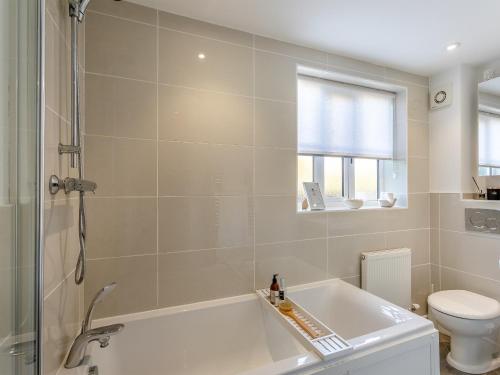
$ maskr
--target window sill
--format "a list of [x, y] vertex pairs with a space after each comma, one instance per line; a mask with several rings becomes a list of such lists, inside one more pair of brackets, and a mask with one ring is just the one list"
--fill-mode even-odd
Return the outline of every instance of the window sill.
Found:
[[358, 209], [351, 209], [344, 206], [342, 207], [329, 207], [323, 210], [309, 210], [311, 209], [303, 210], [298, 210], [297, 213], [300, 214], [310, 214], [321, 213], [328, 212], [326, 213], [337, 212], [346, 212], [367, 211], [387, 211], [402, 210], [406, 210], [409, 208], [407, 207], [396, 206], [388, 208], [387, 207], [371, 206], [364, 206]]
[[461, 201], [464, 202], [471, 202], [482, 203], [491, 204], [495, 206], [500, 206], [500, 200], [491, 200], [481, 199], [465, 198], [461, 198]]

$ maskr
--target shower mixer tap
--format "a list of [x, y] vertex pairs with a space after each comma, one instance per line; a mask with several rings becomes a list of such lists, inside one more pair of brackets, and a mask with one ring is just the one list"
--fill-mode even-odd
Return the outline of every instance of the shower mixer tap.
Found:
[[92, 315], [96, 305], [103, 301], [106, 296], [117, 286], [116, 282], [112, 282], [104, 287], [95, 295], [88, 308], [85, 318], [82, 323], [80, 334], [76, 337], [70, 350], [64, 366], [69, 369], [82, 365], [85, 359], [86, 351], [88, 344], [92, 342], [98, 342], [101, 348], [108, 347], [111, 336], [115, 335], [121, 332], [124, 328], [124, 324], [115, 324], [91, 329]]
[[63, 180], [56, 175], [52, 175], [49, 179], [49, 192], [54, 195], [58, 193], [62, 189], [68, 194], [73, 191], [84, 192], [91, 192], [95, 193], [97, 186], [95, 182], [91, 181], [68, 177]]

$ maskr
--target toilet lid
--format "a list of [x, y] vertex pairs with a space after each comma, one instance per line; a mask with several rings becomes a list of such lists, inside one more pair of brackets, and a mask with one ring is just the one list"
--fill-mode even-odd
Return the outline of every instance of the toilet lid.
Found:
[[429, 305], [440, 312], [456, 317], [468, 319], [490, 319], [500, 316], [500, 303], [493, 299], [471, 292], [463, 290], [447, 290], [431, 294], [428, 298]]

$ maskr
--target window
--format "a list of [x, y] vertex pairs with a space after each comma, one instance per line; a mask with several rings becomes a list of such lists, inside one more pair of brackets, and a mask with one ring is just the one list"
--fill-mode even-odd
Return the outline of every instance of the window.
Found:
[[396, 93], [356, 85], [299, 75], [298, 80], [298, 196], [301, 202], [304, 197], [302, 182], [314, 181], [319, 183], [327, 206], [331, 206], [343, 198], [355, 198], [370, 201], [377, 200], [384, 185], [384, 164], [393, 160]]
[[478, 144], [479, 152], [479, 175], [484, 176], [493, 176], [500, 175], [500, 150], [496, 144], [495, 146], [495, 141], [500, 138], [500, 115], [491, 112], [483, 111], [479, 111], [479, 123], [478, 136], [479, 140]]

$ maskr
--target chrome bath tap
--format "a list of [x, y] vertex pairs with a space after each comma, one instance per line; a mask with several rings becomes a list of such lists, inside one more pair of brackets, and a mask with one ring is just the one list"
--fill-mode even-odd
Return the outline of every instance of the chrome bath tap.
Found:
[[116, 286], [115, 282], [112, 283], [107, 285], [98, 292], [90, 304], [83, 322], [80, 334], [76, 338], [73, 343], [69, 353], [65, 364], [65, 368], [74, 368], [82, 365], [85, 358], [86, 350], [89, 343], [97, 340], [102, 348], [108, 347], [111, 336], [118, 334], [124, 328], [124, 324], [115, 324], [91, 329], [92, 315], [96, 305], [102, 301]]

